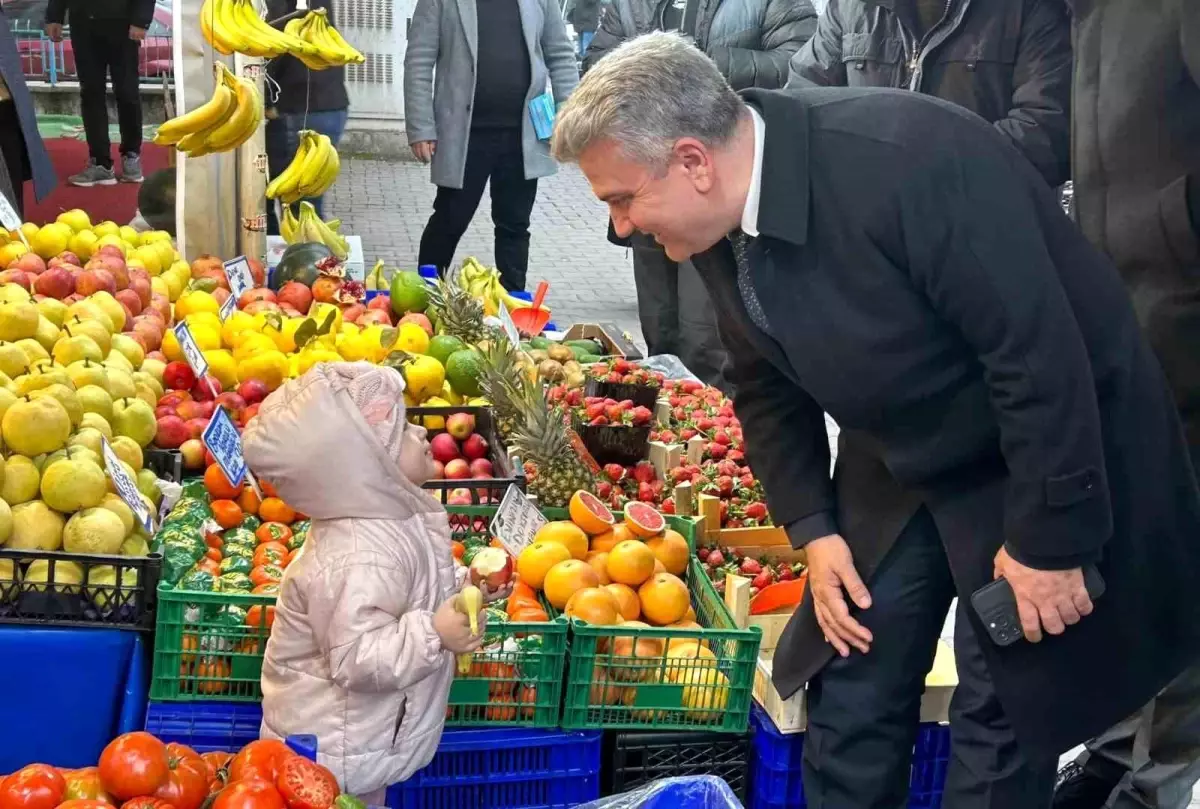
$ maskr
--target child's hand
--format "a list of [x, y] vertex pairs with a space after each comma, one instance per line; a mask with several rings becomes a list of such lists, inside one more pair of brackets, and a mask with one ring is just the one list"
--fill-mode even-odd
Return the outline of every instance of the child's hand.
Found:
[[468, 617], [460, 610], [460, 595], [455, 595], [442, 603], [435, 612], [432, 619], [433, 628], [440, 638], [443, 646], [446, 650], [456, 654], [463, 654], [476, 651], [482, 644], [482, 635], [486, 625], [486, 614], [484, 610], [478, 614], [479, 635], [471, 635]]
[[481, 583], [479, 586], [484, 598], [485, 603], [490, 604], [507, 598], [512, 594], [516, 580], [515, 574], [506, 584], [495, 590], [491, 590], [485, 582]]

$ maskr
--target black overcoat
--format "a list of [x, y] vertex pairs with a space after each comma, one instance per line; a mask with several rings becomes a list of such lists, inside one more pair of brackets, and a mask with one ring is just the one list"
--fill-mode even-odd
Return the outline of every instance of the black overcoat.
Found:
[[[1025, 564], [1049, 570], [1096, 559], [1109, 587], [1092, 615], [1059, 637], [1002, 648], [982, 643], [1001, 700], [1022, 743], [1047, 751], [1063, 751], [1131, 714], [1199, 654], [1200, 641], [1200, 499], [1174, 403], [1112, 263], [1090, 245], [1063, 213], [1053, 192], [1008, 140], [973, 114], [927, 95], [881, 89], [802, 89], [744, 92], [766, 121], [759, 230], [750, 252], [752, 278], [774, 336], [753, 326], [740, 299], [730, 247], [726, 239], [693, 260], [710, 290], [731, 358], [736, 410], [743, 424], [751, 464], [763, 482], [775, 521], [835, 524], [853, 550], [859, 571], [869, 578], [915, 509], [925, 503], [940, 530], [961, 599], [992, 579], [994, 556], [1003, 543]], [[806, 597], [775, 654], [775, 682], [782, 694], [795, 693], [830, 656]], [[822, 410], [843, 428], [833, 482]]]

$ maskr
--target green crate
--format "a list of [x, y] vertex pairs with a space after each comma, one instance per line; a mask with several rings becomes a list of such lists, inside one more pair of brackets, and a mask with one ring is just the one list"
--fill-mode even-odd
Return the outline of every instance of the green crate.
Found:
[[275, 596], [234, 593], [217, 593], [176, 590], [172, 584], [163, 582], [159, 585], [150, 699], [165, 701], [222, 701], [261, 702], [260, 680], [263, 655], [270, 630], [266, 625], [249, 625], [246, 617], [252, 607], [259, 606], [260, 623], [275, 604]]
[[[554, 617], [550, 623], [513, 622], [490, 628], [487, 633], [492, 645], [500, 645], [499, 650], [475, 652], [469, 674], [456, 674], [450, 691], [446, 725], [454, 727], [521, 726], [549, 728], [558, 726], [559, 722], [567, 643], [568, 623], [564, 617]], [[497, 508], [484, 506], [452, 506], [447, 509], [450, 514], [452, 533], [456, 540], [490, 539], [488, 525]], [[540, 647], [531, 644], [530, 637], [541, 637]], [[549, 614], [553, 615], [552, 609], [543, 602]]]

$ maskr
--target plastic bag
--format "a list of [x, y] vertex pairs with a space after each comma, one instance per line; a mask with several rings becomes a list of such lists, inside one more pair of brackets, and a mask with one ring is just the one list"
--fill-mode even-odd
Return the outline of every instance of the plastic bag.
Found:
[[582, 805], [580, 809], [742, 809], [742, 805], [724, 780], [715, 776], [707, 775], [657, 780], [631, 791]]
[[636, 364], [646, 369], [662, 373], [668, 381], [700, 381], [684, 364], [678, 356], [667, 354], [657, 355], [636, 361]]

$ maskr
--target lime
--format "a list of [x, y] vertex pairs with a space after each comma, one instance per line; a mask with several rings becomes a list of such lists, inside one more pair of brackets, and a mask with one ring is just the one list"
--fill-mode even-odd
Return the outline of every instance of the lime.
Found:
[[461, 339], [452, 335], [436, 335], [431, 339], [426, 354], [437, 359], [444, 367], [450, 355], [468, 347]]
[[446, 361], [446, 378], [454, 390], [461, 395], [471, 397], [480, 395], [479, 378], [483, 371], [478, 353], [472, 349], [462, 349], [450, 355]]
[[410, 312], [423, 312], [429, 305], [429, 289], [423, 278], [417, 272], [407, 271], [396, 273], [392, 281], [390, 291], [390, 300], [393, 311], [397, 314], [404, 314]]

